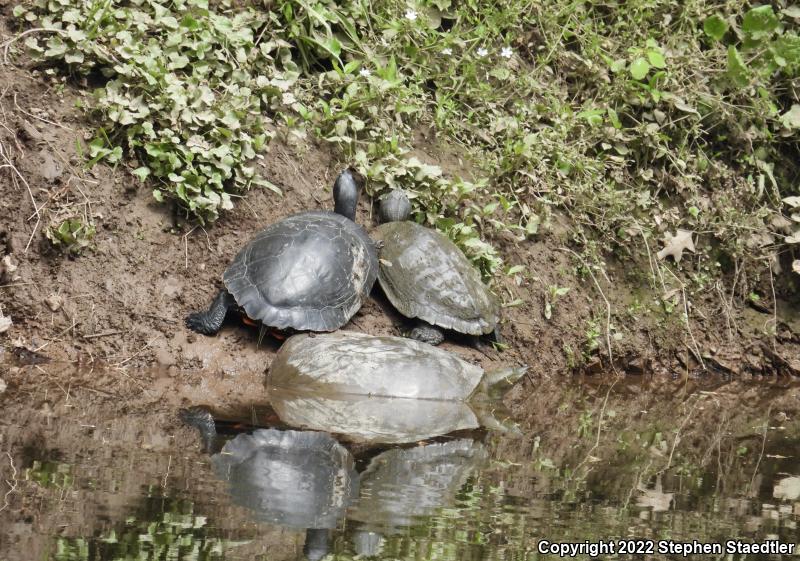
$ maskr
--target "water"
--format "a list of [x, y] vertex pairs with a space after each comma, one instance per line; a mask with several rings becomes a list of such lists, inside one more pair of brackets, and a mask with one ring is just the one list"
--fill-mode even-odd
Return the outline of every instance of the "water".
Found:
[[[428, 440], [424, 446], [330, 445], [321, 456], [315, 452], [252, 454], [257, 445], [238, 457], [234, 442], [246, 440], [231, 429], [227, 446], [213, 456], [199, 450], [197, 434], [171, 421], [177, 408], [129, 405], [121, 412], [119, 402], [95, 395], [90, 405], [71, 393], [71, 404], [51, 393], [43, 403], [19, 404], [20, 410], [2, 421], [0, 464], [0, 560], [229, 559], [343, 559], [524, 560], [559, 557], [540, 553], [541, 543], [626, 543], [654, 551], [646, 555], [604, 554], [602, 559], [685, 558], [679, 553], [658, 553], [669, 541], [723, 543], [727, 541], [800, 543], [797, 525], [800, 514], [800, 432], [791, 415], [776, 409], [789, 390], [739, 386], [728, 389], [742, 401], [726, 402], [724, 389], [679, 391], [570, 384], [541, 387], [541, 411], [526, 428], [527, 438], [517, 439], [477, 432]], [[723, 554], [693, 556], [697, 559], [782, 559], [799, 555]]]

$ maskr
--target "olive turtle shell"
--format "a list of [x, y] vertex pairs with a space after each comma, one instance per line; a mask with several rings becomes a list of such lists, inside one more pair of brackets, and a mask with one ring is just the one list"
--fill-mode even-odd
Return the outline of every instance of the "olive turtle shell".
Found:
[[471, 335], [488, 334], [494, 330], [499, 319], [499, 304], [483, 282], [478, 271], [455, 244], [440, 232], [409, 221], [383, 223], [376, 229], [376, 238], [383, 241], [380, 257], [378, 277], [380, 284], [393, 306], [406, 317], [417, 318], [440, 327]]
[[471, 475], [488, 460], [489, 454], [484, 444], [468, 439], [460, 439], [409, 448], [394, 448], [383, 452], [371, 460], [365, 471], [361, 473], [359, 498], [348, 513], [348, 519], [363, 523], [361, 529], [393, 533], [414, 525], [415, 520], [432, 514], [438, 510], [452, 506], [458, 493]]
[[274, 328], [319, 331], [333, 331], [348, 322], [368, 296], [376, 279], [378, 266], [376, 247], [363, 228], [344, 216], [331, 212], [313, 211], [294, 215], [269, 226], [258, 233], [237, 255], [223, 275], [223, 280], [227, 290], [250, 318]]

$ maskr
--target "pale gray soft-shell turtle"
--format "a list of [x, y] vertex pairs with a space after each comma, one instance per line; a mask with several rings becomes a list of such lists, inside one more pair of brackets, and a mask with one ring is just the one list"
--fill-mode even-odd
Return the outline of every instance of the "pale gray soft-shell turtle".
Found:
[[526, 367], [506, 368], [488, 372], [446, 351], [421, 342], [405, 338], [342, 331], [334, 333], [311, 336], [304, 334], [292, 336], [282, 346], [272, 363], [267, 380], [271, 405], [285, 423], [294, 426], [338, 433], [359, 441], [372, 442], [408, 442], [461, 430], [484, 427], [497, 430], [510, 430], [492, 414], [502, 409], [496, 402], [525, 371]]
[[436, 326], [466, 334], [478, 336], [495, 332], [499, 320], [500, 308], [497, 300], [482, 281], [480, 274], [455, 244], [442, 233], [407, 220], [412, 206], [403, 192], [394, 190], [380, 202], [380, 216], [385, 222], [378, 227], [374, 235], [383, 245], [380, 254], [378, 278], [384, 293], [395, 308], [406, 317], [419, 319], [431, 325], [417, 327], [411, 332], [411, 337], [437, 345], [443, 338], [441, 332], [429, 326]]
[[207, 311], [197, 312], [187, 315], [186, 324], [192, 330], [205, 334], [214, 334], [219, 330], [228, 311], [238, 307], [251, 319], [278, 329], [333, 331], [347, 323], [369, 295], [377, 275], [377, 249], [363, 228], [354, 222], [359, 189], [351, 173], [345, 170], [337, 179], [334, 188], [335, 212], [316, 211], [301, 213], [284, 219], [263, 229], [239, 252], [223, 275], [224, 286]]
[[361, 522], [360, 531], [366, 530], [390, 533], [414, 525], [419, 517], [428, 516], [438, 509], [452, 506], [456, 495], [473, 472], [488, 460], [489, 454], [481, 443], [468, 439], [460, 439], [442, 443], [437, 443], [405, 449], [395, 448], [382, 453], [371, 460], [366, 470], [361, 473], [359, 498], [348, 512], [348, 519]]

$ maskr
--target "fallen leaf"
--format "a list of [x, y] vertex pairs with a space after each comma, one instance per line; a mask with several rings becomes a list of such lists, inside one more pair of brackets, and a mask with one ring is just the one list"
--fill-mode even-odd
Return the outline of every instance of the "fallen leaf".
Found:
[[657, 253], [657, 257], [662, 260], [671, 255], [677, 264], [681, 261], [683, 250], [685, 250], [695, 253], [695, 245], [692, 237], [694, 232], [681, 229], [677, 229], [674, 235], [667, 232], [664, 237], [665, 247]]
[[800, 260], [794, 260], [792, 263], [792, 269], [795, 273], [800, 274]]

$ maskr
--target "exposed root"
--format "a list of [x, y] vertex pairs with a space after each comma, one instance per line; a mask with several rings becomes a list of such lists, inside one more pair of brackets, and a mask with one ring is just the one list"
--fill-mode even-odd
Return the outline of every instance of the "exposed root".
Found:
[[4, 504], [0, 508], [0, 513], [6, 509], [10, 506], [9, 498], [12, 493], [16, 492], [18, 485], [17, 472], [16, 468], [14, 464], [13, 458], [9, 452], [6, 452], [6, 456], [8, 457], [10, 467], [12, 471], [11, 480], [6, 480], [6, 484], [9, 486], [9, 490], [5, 493], [4, 498]]

